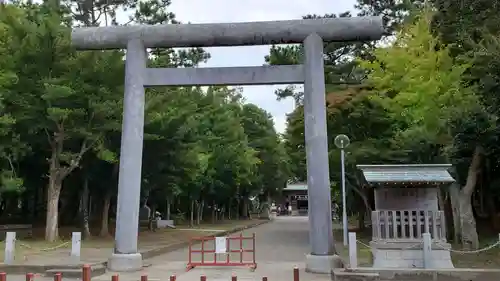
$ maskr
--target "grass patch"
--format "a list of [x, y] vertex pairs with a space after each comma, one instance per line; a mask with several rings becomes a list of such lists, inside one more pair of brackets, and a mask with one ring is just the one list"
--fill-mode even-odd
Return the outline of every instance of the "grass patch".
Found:
[[[500, 246], [497, 246], [491, 249], [477, 253], [467, 253], [451, 252], [451, 255], [454, 266], [458, 268], [500, 268]], [[485, 248], [498, 242], [498, 236], [490, 236], [486, 237], [480, 237], [480, 249]], [[458, 251], [468, 251], [462, 249], [461, 245], [452, 245], [452, 249]]]
[[[372, 255], [371, 250], [364, 245], [369, 245], [371, 238], [371, 231], [360, 232], [350, 228], [349, 231], [352, 232], [356, 232], [357, 240], [358, 240], [357, 247], [358, 266], [367, 267], [371, 266], [373, 261], [372, 260]], [[349, 251], [348, 247], [343, 245], [343, 233], [342, 229], [335, 229], [333, 232], [334, 236], [336, 239], [336, 248], [339, 254], [345, 262], [349, 262]]]

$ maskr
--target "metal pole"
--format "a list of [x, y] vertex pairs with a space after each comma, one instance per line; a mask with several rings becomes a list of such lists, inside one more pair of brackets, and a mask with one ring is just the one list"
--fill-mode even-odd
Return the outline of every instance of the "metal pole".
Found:
[[346, 198], [345, 177], [345, 156], [344, 149], [341, 149], [341, 172], [342, 192], [342, 199], [343, 219], [343, 242], [344, 246], [348, 246], [348, 228], [347, 219], [346, 202]]

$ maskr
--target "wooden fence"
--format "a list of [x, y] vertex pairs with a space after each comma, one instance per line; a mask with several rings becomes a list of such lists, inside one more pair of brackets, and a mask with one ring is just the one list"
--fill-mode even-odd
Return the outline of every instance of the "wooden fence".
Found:
[[439, 241], [437, 240], [446, 241], [446, 227], [444, 213], [443, 211], [423, 210], [380, 210], [376, 211], [372, 211], [372, 240], [396, 240], [401, 241], [410, 240], [422, 240], [422, 233], [430, 233], [432, 240]]

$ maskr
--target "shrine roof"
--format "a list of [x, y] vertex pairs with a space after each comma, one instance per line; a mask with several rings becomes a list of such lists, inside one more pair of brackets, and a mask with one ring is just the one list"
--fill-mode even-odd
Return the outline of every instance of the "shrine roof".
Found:
[[362, 172], [367, 183], [450, 183], [455, 181], [448, 171], [451, 166], [450, 164], [409, 164], [405, 165], [356, 165]]

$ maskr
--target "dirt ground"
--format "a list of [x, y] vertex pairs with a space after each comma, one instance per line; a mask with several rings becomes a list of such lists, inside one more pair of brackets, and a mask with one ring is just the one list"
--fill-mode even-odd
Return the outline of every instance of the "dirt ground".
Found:
[[[211, 224], [202, 224], [193, 228], [183, 225], [176, 226], [176, 229], [159, 229], [154, 232], [143, 229], [139, 232], [138, 239], [138, 246], [140, 251], [148, 250], [160, 247], [181, 243], [188, 241], [193, 237], [204, 236], [223, 231], [255, 223], [255, 220], [234, 220]], [[77, 230], [70, 228], [60, 228], [60, 240], [53, 242], [47, 242], [43, 240], [43, 235], [37, 235], [40, 230], [43, 234], [43, 230], [39, 229], [34, 230], [34, 238], [28, 239], [17, 239], [15, 257], [16, 263], [33, 263], [38, 264], [46, 258], [51, 259], [59, 256], [66, 257], [69, 255], [71, 248], [71, 232]], [[81, 244], [82, 249], [81, 252], [82, 259], [91, 262], [97, 262], [109, 255], [114, 246], [114, 237], [110, 235], [106, 237], [93, 236], [89, 239], [83, 240]], [[4, 255], [4, 251], [0, 251], [0, 260], [3, 261]], [[5, 242], [1, 241], [0, 248], [5, 249]]]

